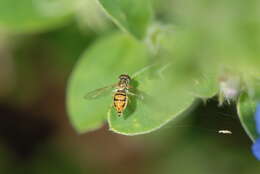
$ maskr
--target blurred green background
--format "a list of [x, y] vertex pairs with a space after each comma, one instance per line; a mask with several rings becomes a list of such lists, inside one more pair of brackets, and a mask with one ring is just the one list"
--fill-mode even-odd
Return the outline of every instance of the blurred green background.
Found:
[[[100, 129], [84, 134], [78, 134], [70, 123], [65, 103], [65, 98], [68, 78], [75, 64], [84, 51], [91, 46], [98, 38], [102, 38], [115, 32], [122, 32], [106, 15], [99, 5], [93, 0], [0, 0], [0, 160], [0, 174], [15, 174], [19, 173], [34, 174], [86, 174], [121, 173], [130, 174], [137, 173], [168, 174], [172, 173], [181, 174], [256, 174], [260, 172], [260, 166], [251, 153], [251, 141], [242, 128], [236, 114], [235, 105], [225, 105], [219, 108], [217, 98], [213, 98], [206, 102], [200, 101], [198, 105], [191, 113], [171, 122], [159, 130], [150, 134], [133, 137], [128, 137], [110, 132], [106, 124]], [[218, 40], [217, 45], [219, 55], [224, 55], [223, 60], [229, 56], [243, 55], [251, 50], [254, 57], [259, 57], [259, 45], [254, 47], [259, 40], [253, 37], [252, 31], [259, 29], [259, 13], [254, 13], [253, 9], [257, 8], [257, 1], [223, 1], [219, 4], [207, 0], [189, 1], [166, 0], [160, 1], [153, 0], [154, 18], [162, 23], [172, 23], [182, 26], [188, 26], [195, 21], [197, 25], [192, 25], [192, 30], [201, 33], [207, 32], [209, 42]], [[241, 50], [241, 54], [237, 53], [237, 44], [227, 56], [223, 52], [223, 43], [231, 44], [237, 42], [232, 38], [243, 32], [238, 30], [235, 36], [229, 35], [229, 31], [224, 30], [225, 26], [232, 29], [230, 20], [237, 24], [240, 13], [251, 9], [250, 20], [243, 16], [250, 26], [254, 26], [250, 35], [245, 34], [243, 40], [250, 40], [255, 43], [248, 46], [248, 50]], [[193, 54], [202, 47], [195, 41], [187, 39], [182, 44], [189, 48], [194, 48]], [[217, 134], [220, 129], [227, 129], [233, 131], [232, 135]], [[231, 38], [229, 43], [222, 40], [227, 34]], [[211, 15], [218, 18], [213, 23], [211, 18], [206, 15]], [[248, 64], [255, 63], [260, 61], [253, 58]], [[248, 10], [244, 9], [245, 3], [249, 3]], [[220, 28], [221, 33], [216, 32], [216, 28]], [[214, 11], [207, 10], [213, 6]], [[178, 55], [184, 54], [181, 49]], [[198, 12], [202, 12], [197, 16], [193, 16]], [[96, 69], [103, 69], [101, 65]], [[257, 68], [253, 67], [252, 73]], [[242, 68], [248, 68], [247, 64]], [[235, 61], [230, 59], [226, 62]], [[209, 49], [213, 50], [210, 44]]]

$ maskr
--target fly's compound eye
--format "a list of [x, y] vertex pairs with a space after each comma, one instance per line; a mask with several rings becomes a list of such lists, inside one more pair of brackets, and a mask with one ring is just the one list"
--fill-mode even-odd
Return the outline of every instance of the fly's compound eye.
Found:
[[123, 74], [119, 76], [119, 79], [122, 80], [130, 81], [131, 80], [130, 76], [126, 74]]

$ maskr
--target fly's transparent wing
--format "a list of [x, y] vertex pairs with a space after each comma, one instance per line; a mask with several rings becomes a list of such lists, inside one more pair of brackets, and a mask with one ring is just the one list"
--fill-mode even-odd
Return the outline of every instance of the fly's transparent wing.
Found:
[[90, 100], [99, 98], [108, 94], [109, 94], [116, 85], [117, 84], [112, 84], [114, 85], [110, 85], [102, 88], [99, 88], [95, 90], [89, 92], [83, 97], [86, 99]]
[[148, 65], [139, 70], [133, 74], [132, 73], [132, 77], [131, 75], [132, 79], [134, 79], [139, 76], [157, 66], [160, 66], [156, 72], [157, 75], [161, 78], [164, 76], [162, 75], [165, 70], [169, 68], [172, 64], [170, 63], [166, 63], [168, 64], [161, 65], [157, 63], [153, 63], [153, 64]]
[[145, 72], [149, 70], [157, 64], [150, 64], [152, 65], [148, 65], [139, 70], [131, 75], [131, 78], [134, 79]]
[[[155, 68], [157, 69], [155, 73], [158, 77], [158, 78], [163, 79], [163, 72], [171, 66], [171, 63], [161, 64], [157, 63], [153, 63], [153, 64], [148, 65], [142, 68], [131, 75], [132, 80], [131, 81], [131, 91], [128, 92], [128, 94], [132, 96], [137, 97], [137, 99], [139, 99], [143, 101], [148, 100], [148, 98], [151, 98], [151, 96], [147, 95], [145, 91], [139, 91], [141, 90], [137, 89], [138, 85], [137, 78], [145, 73], [149, 72], [152, 68]], [[157, 66], [159, 68], [156, 68]]]

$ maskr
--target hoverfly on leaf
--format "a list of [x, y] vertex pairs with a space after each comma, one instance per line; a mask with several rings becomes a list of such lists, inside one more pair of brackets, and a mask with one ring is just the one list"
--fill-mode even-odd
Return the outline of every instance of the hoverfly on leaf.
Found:
[[129, 85], [131, 80], [132, 80], [130, 76], [126, 74], [122, 74], [119, 76], [119, 80], [118, 83], [94, 90], [86, 94], [85, 98], [88, 99], [95, 99], [104, 94], [110, 90], [114, 89], [113, 92], [114, 92], [113, 99], [113, 105], [117, 112], [118, 116], [121, 116], [126, 108], [128, 104], [129, 99], [128, 95], [138, 96], [138, 95], [134, 93], [129, 91], [130, 88], [133, 88]]

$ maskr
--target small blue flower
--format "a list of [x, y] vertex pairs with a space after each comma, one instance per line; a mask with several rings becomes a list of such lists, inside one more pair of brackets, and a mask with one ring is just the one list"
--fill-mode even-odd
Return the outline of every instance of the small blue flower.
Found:
[[252, 146], [252, 151], [255, 157], [259, 160], [260, 160], [260, 138], [258, 138]]
[[[259, 160], [260, 160], [260, 138], [258, 138], [255, 142], [252, 147], [252, 151], [255, 157]], [[255, 115], [256, 127], [258, 133], [260, 136], [260, 103], [258, 103], [256, 109]]]
[[258, 133], [260, 136], [260, 103], [258, 103], [257, 106], [255, 115], [256, 127]]

